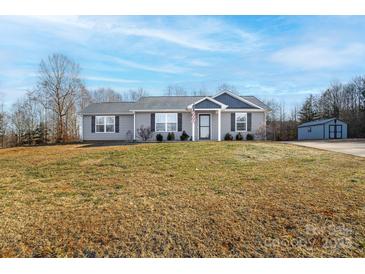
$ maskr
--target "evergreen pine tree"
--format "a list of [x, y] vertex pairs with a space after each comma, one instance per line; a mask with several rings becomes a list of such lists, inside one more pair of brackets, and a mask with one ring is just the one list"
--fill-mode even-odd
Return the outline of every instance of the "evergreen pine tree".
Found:
[[299, 119], [301, 123], [312, 121], [316, 119], [318, 119], [318, 114], [316, 110], [316, 105], [314, 96], [311, 93], [306, 99], [299, 113]]

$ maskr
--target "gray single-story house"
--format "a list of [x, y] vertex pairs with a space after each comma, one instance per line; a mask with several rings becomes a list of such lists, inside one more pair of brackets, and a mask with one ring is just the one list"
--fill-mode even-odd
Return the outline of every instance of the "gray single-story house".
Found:
[[137, 102], [122, 102], [92, 103], [80, 112], [82, 118], [81, 127], [81, 138], [85, 141], [125, 140], [129, 141], [142, 139], [138, 135], [138, 129], [148, 127], [154, 132], [151, 140], [155, 140], [156, 134], [161, 133], [166, 141], [168, 132], [174, 132], [176, 140], [180, 140], [180, 136], [184, 130], [192, 141], [201, 140], [223, 140], [226, 133], [230, 133], [234, 138], [239, 131], [245, 138], [248, 133], [252, 134], [256, 139], [266, 139], [266, 115], [270, 108], [254, 96], [240, 96], [228, 91], [224, 91], [214, 96], [155, 96], [141, 97]]
[[335, 118], [330, 118], [332, 119], [327, 119], [317, 120], [309, 122], [304, 123], [298, 126], [298, 140], [309, 140], [332, 139], [347, 139], [347, 124], [344, 122]]

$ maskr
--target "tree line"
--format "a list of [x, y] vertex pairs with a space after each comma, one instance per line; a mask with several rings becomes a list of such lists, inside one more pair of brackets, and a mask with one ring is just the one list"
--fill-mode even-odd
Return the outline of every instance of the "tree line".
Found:
[[25, 95], [19, 99], [14, 103], [9, 111], [5, 111], [3, 102], [0, 101], [0, 143], [1, 147], [7, 147], [23, 145], [35, 145], [55, 143], [65, 143], [79, 140], [79, 129], [78, 112], [91, 103], [96, 102], [134, 101], [148, 93], [142, 88], [140, 88], [119, 93], [109, 88], [101, 88], [93, 90], [88, 90], [85, 86], [80, 74], [80, 66], [62, 54], [53, 54], [46, 59], [41, 61], [39, 67], [38, 78], [35, 87], [27, 91]]
[[348, 138], [365, 138], [365, 76], [359, 76], [347, 83], [334, 82], [327, 88], [318, 95], [309, 94], [301, 106], [296, 106], [289, 112], [286, 111], [285, 104], [272, 100], [266, 103], [271, 107], [272, 111], [268, 116], [267, 126], [268, 138], [272, 140], [297, 140], [297, 126], [302, 123], [321, 119], [336, 118], [348, 123]]
[[[78, 112], [91, 103], [106, 102], [136, 101], [141, 97], [149, 94], [144, 88], [131, 89], [123, 92], [118, 92], [110, 88], [87, 89], [80, 73], [80, 66], [66, 56], [61, 54], [52, 54], [40, 62], [37, 81], [35, 87], [27, 91], [25, 95], [17, 100], [8, 111], [4, 111], [4, 104], [1, 100], [3, 97], [0, 93], [0, 147], [8, 147], [24, 145], [35, 145], [59, 143], [67, 143], [79, 140], [79, 122]], [[205, 88], [194, 90], [189, 90], [179, 85], [168, 85], [164, 93], [169, 96], [174, 95], [208, 95]], [[224, 84], [218, 87], [218, 91], [230, 86]]]
[[[79, 140], [79, 117], [77, 113], [92, 102], [100, 102], [136, 101], [141, 97], [149, 94], [144, 88], [133, 89], [122, 92], [118, 92], [109, 88], [87, 89], [80, 74], [80, 66], [62, 54], [53, 54], [40, 62], [38, 77], [35, 87], [27, 91], [25, 95], [14, 103], [10, 111], [5, 111], [0, 93], [0, 147], [7, 147], [23, 145], [33, 145], [74, 142]], [[271, 112], [267, 114], [267, 139], [272, 140], [295, 140], [297, 136], [297, 126], [301, 123], [318, 119], [331, 118], [335, 117], [348, 123], [349, 137], [365, 137], [365, 77], [357, 77], [348, 83], [332, 83], [328, 88], [318, 95], [310, 95], [306, 98], [301, 106], [296, 106], [288, 111], [286, 105], [275, 100], [269, 100], [264, 102], [271, 108]], [[169, 96], [176, 95], [197, 95], [202, 96], [213, 95], [203, 87], [199, 89], [189, 90], [179, 85], [168, 85], [164, 94]], [[236, 87], [226, 84], [221, 84], [213, 93], [228, 90], [237, 92]]]

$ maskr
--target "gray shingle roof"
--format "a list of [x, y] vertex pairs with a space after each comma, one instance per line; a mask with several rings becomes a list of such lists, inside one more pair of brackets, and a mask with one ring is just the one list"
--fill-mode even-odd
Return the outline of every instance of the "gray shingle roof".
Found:
[[264, 103], [258, 99], [254, 96], [239, 96], [246, 100], [258, 106], [267, 110], [271, 110], [269, 106], [268, 106]]
[[[136, 102], [116, 102], [94, 103], [91, 104], [82, 110], [81, 113], [86, 115], [91, 114], [125, 114], [130, 113], [131, 110], [183, 110], [187, 108], [187, 106], [205, 97], [206, 96], [150, 96], [146, 97], [142, 97]], [[270, 110], [270, 108], [254, 96], [240, 96], [244, 99], [267, 110]]]
[[335, 118], [331, 118], [327, 119], [323, 119], [307, 122], [300, 124], [298, 127], [312, 126], [324, 124], [331, 121], [337, 119]]
[[136, 103], [134, 107], [135, 110], [142, 110], [147, 109], [145, 110], [172, 109], [170, 110], [179, 109], [186, 109], [188, 105], [189, 105], [205, 97], [203, 96], [151, 96], [147, 97], [143, 97], [137, 102]]
[[120, 114], [129, 113], [130, 111], [136, 103], [134, 102], [106, 102], [102, 103], [93, 103], [84, 108], [81, 113], [84, 114]]

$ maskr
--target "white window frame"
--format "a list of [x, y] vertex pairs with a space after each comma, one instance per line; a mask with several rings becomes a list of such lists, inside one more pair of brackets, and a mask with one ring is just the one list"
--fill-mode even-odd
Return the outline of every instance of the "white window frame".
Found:
[[[248, 124], [247, 116], [247, 112], [236, 112], [235, 115], [235, 132], [247, 132], [247, 122]], [[238, 130], [237, 123], [237, 114], [241, 115], [242, 114], [246, 117], [245, 130]]]
[[[95, 116], [95, 133], [115, 133], [115, 116]], [[104, 125], [104, 131], [97, 131], [97, 126], [100, 125]], [[108, 132], [106, 131], [107, 125], [114, 125], [113, 126], [113, 131], [108, 131]], [[107, 124], [107, 118], [108, 118], [111, 117], [113, 118], [113, 124], [109, 123]], [[103, 118], [103, 124], [97, 124], [98, 117], [99, 118]]]
[[[155, 132], [178, 132], [178, 113], [155, 113]], [[174, 114], [176, 118], [176, 130], [174, 131], [170, 131], [172, 130], [168, 131], [167, 128], [167, 123], [168, 125], [167, 118], [167, 114]], [[157, 130], [157, 125], [156, 127], [157, 121], [157, 115], [163, 115], [165, 116], [164, 123], [165, 127], [164, 130]]]

